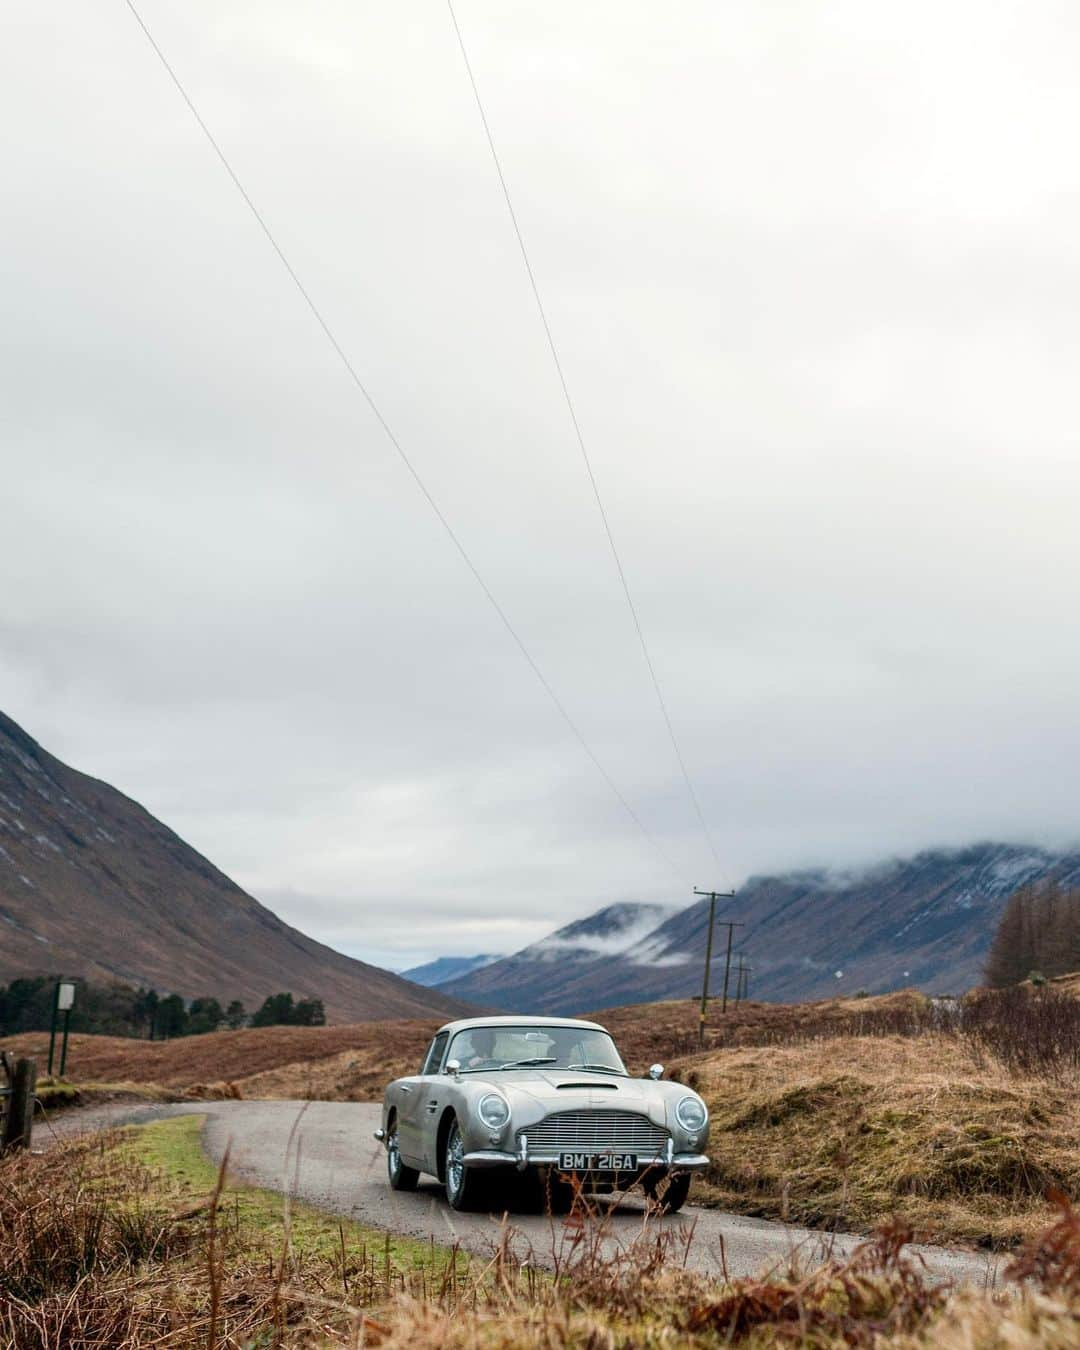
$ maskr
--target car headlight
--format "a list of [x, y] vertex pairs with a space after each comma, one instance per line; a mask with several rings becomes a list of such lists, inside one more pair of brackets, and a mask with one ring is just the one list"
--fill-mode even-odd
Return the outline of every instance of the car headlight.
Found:
[[505, 1099], [497, 1093], [490, 1093], [480, 1099], [477, 1109], [482, 1122], [491, 1129], [497, 1130], [505, 1126], [510, 1117], [510, 1109]]
[[702, 1129], [706, 1123], [708, 1114], [703, 1102], [697, 1096], [686, 1096], [679, 1101], [675, 1108], [675, 1115], [678, 1122], [683, 1129], [690, 1133], [696, 1133]]

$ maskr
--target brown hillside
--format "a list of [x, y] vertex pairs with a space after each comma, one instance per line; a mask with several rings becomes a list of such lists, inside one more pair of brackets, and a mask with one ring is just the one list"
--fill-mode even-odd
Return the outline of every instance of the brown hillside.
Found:
[[[326, 1027], [269, 1027], [220, 1032], [159, 1042], [130, 1038], [79, 1034], [70, 1036], [67, 1076], [75, 1084], [126, 1083], [155, 1085], [180, 1091], [227, 1083], [237, 1085], [246, 1097], [286, 1098], [295, 1096], [345, 1100], [379, 1100], [386, 1082], [399, 1074], [415, 1072], [441, 1018], [374, 1021]], [[808, 1005], [743, 1004], [723, 1019], [714, 1011], [706, 1046], [712, 1049], [723, 1040], [758, 1040], [763, 1033], [786, 1039], [816, 1032], [823, 1020], [843, 1022], [853, 1013], [875, 1010], [901, 1011], [921, 1005], [923, 996], [907, 992], [864, 1000], [835, 999]], [[685, 1001], [614, 1008], [591, 1016], [611, 1030], [631, 1073], [642, 1075], [655, 1060], [674, 1065], [696, 1048], [697, 1007]], [[48, 1033], [32, 1032], [0, 1040], [0, 1048], [15, 1057], [35, 1055], [43, 1066], [48, 1052]]]
[[[873, 1013], [903, 1017], [906, 1012], [915, 1013], [926, 1006], [926, 996], [910, 989], [889, 994], [865, 998], [834, 998], [803, 1003], [783, 1004], [748, 1002], [730, 1005], [726, 1014], [721, 1014], [718, 1004], [711, 1004], [706, 1025], [705, 1050], [726, 1046], [815, 1036], [828, 1032], [832, 1024], [840, 1025]], [[621, 1006], [586, 1015], [610, 1029], [631, 1072], [645, 1071], [650, 1063], [697, 1052], [699, 1001], [687, 999]]]
[[63, 765], [0, 712], [0, 983], [20, 975], [55, 973], [80, 975], [100, 983], [114, 980], [194, 997], [241, 998], [250, 1008], [278, 990], [322, 998], [331, 1022], [452, 1015], [466, 1009], [463, 1003], [331, 950], [282, 922], [138, 804], [106, 784]]
[[[406, 1060], [414, 1070], [440, 1021], [400, 1020], [313, 1028], [283, 1026], [227, 1031], [160, 1042], [96, 1035], [70, 1036], [66, 1077], [75, 1084], [129, 1083], [150, 1084], [181, 1091], [216, 1083], [237, 1082], [288, 1067], [296, 1081], [313, 1065], [340, 1055], [362, 1055], [380, 1065]], [[14, 1057], [33, 1056], [43, 1068], [48, 1056], [48, 1033], [34, 1032], [0, 1040], [0, 1047]], [[253, 1090], [244, 1095], [263, 1095]]]

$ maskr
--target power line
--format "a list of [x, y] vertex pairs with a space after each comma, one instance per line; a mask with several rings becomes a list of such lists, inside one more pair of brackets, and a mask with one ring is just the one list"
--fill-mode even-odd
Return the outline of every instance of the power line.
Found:
[[297, 273], [205, 121], [132, 0], [125, 0], [126, 5], [204, 136], [351, 379], [464, 563], [561, 717], [623, 809], [673, 873], [679, 875], [679, 869], [647, 828], [613, 780], [545, 676], [420, 475], [311, 295]]
[[622, 589], [668, 734], [686, 787], [709, 848], [718, 867], [722, 866], [715, 844], [676, 735], [603, 501], [569, 387], [521, 230], [452, 0], [447, 0], [450, 15], [485, 135], [517, 242], [585, 468]]

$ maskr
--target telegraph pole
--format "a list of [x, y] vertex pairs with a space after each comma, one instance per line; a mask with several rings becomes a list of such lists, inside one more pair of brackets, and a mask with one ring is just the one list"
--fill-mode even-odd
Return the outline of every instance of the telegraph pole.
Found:
[[737, 977], [735, 1002], [737, 1006], [744, 999], [748, 999], [749, 988], [748, 983], [748, 978], [753, 968], [744, 964], [741, 956], [736, 973]]
[[[699, 1047], [703, 1045], [707, 1006], [715, 920], [715, 907], [718, 898], [734, 898], [735, 892], [702, 891], [695, 887], [693, 894], [709, 899], [710, 903], [705, 962], [699, 1020]], [[731, 929], [729, 924], [728, 933], [728, 963], [730, 963]], [[726, 1010], [727, 982], [727, 968], [725, 974], [724, 1005]]]
[[726, 925], [728, 930], [722, 1008], [722, 1013], [726, 1013], [728, 994], [728, 988], [734, 928], [744, 926], [743, 924], [730, 921], [722, 921], [722, 926]]

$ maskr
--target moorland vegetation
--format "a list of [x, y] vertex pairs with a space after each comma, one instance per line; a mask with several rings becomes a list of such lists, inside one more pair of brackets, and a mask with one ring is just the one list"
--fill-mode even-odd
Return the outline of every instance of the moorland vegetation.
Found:
[[1006, 1268], [1004, 1285], [992, 1291], [933, 1286], [904, 1247], [911, 1234], [901, 1223], [886, 1223], [848, 1259], [736, 1279], [686, 1269], [686, 1242], [647, 1222], [637, 1238], [614, 1255], [602, 1249], [603, 1220], [579, 1207], [552, 1228], [551, 1273], [513, 1243], [510, 1227], [496, 1228], [487, 1259], [389, 1236], [326, 1218], [275, 1197], [234, 1187], [224, 1166], [216, 1175], [198, 1152], [198, 1119], [188, 1118], [57, 1146], [43, 1157], [16, 1154], [0, 1162], [0, 1338], [12, 1350], [44, 1350], [62, 1346], [226, 1350], [258, 1346], [292, 1350], [337, 1347], [576, 1350], [794, 1346], [817, 1350], [971, 1350], [975, 1348], [1070, 1350], [1080, 1323], [1080, 1219], [1061, 1197], [1047, 1227], [1027, 1240]]
[[[694, 1200], [745, 1214], [827, 1228], [869, 1229], [885, 1214], [897, 1214], [928, 1240], [973, 1242], [993, 1249], [1014, 1246], [1049, 1220], [1048, 1188], [1080, 1196], [1080, 1003], [1067, 980], [974, 994], [957, 1001], [934, 1001], [914, 992], [795, 1005], [742, 1003], [722, 1017], [714, 1010], [704, 1046], [697, 1048], [696, 1010], [685, 1001], [611, 1009], [596, 1016], [613, 1031], [633, 1074], [656, 1061], [706, 1096], [712, 1116], [709, 1171], [694, 1184]], [[80, 1096], [123, 1091], [151, 1097], [203, 1098], [230, 1097], [379, 1101], [389, 1079], [415, 1071], [436, 1024], [407, 1020], [342, 1027], [267, 1027], [163, 1043], [100, 1037], [74, 1037], [68, 1060]], [[5, 1042], [17, 1054], [43, 1054], [47, 1039], [38, 1034]]]

